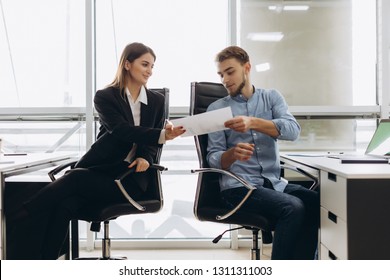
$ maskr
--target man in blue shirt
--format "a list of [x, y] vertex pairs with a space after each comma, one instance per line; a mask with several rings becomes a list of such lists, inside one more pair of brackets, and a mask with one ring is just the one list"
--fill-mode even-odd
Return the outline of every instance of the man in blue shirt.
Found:
[[[280, 170], [279, 155], [277, 139], [295, 141], [300, 134], [300, 126], [290, 112], [282, 95], [274, 89], [260, 89], [253, 86], [250, 81], [250, 74], [251, 66], [248, 55], [245, 50], [236, 46], [231, 46], [218, 53], [216, 59], [218, 71], [222, 82], [230, 95], [216, 101], [209, 106], [208, 111], [214, 110], [226, 107], [231, 107], [234, 118], [225, 122], [225, 127], [231, 129], [209, 133], [208, 152], [207, 158], [211, 167], [229, 170], [251, 183], [256, 189], [240, 209], [247, 211], [256, 212], [266, 216], [276, 224], [272, 251], [272, 259], [314, 259], [317, 247], [319, 219], [319, 196], [316, 192], [295, 184], [291, 184], [280, 178]], [[221, 179], [221, 194], [223, 202], [230, 206], [237, 205], [248, 190], [236, 180], [223, 175]]]

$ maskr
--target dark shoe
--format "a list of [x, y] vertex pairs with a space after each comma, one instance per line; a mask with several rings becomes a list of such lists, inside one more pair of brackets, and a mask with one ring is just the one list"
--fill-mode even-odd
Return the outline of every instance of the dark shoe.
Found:
[[261, 233], [262, 231], [262, 240], [263, 244], [271, 244], [273, 241], [273, 237], [272, 232], [268, 231], [263, 231], [262, 229]]

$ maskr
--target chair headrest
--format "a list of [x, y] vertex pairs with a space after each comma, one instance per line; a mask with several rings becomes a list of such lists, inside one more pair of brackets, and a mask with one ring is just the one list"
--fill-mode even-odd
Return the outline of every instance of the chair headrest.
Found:
[[192, 108], [190, 108], [190, 114], [193, 115], [205, 112], [210, 104], [219, 99], [224, 97], [228, 95], [227, 91], [223, 85], [219, 83], [205, 82], [193, 82], [191, 85], [191, 97], [192, 103], [191, 101]]

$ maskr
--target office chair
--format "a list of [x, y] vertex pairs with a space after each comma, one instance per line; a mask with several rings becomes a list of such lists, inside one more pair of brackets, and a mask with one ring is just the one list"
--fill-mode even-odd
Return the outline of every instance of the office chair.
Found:
[[[255, 187], [250, 184], [230, 171], [214, 168], [210, 168], [206, 158], [207, 154], [208, 134], [194, 136], [194, 137], [200, 168], [191, 171], [198, 174], [198, 180], [195, 200], [194, 205], [194, 213], [197, 219], [201, 221], [206, 221], [219, 223], [240, 225], [239, 227], [227, 230], [212, 241], [216, 243], [221, 239], [223, 234], [228, 231], [243, 228], [247, 229], [252, 231], [252, 237], [251, 260], [260, 260], [260, 248], [258, 247], [259, 231], [262, 233], [262, 244], [268, 244], [272, 243], [272, 232], [275, 226], [268, 218], [262, 215], [245, 211], [240, 209], [241, 207], [250, 196]], [[195, 115], [205, 112], [210, 104], [216, 100], [226, 96], [228, 93], [222, 84], [206, 82], [191, 82], [191, 91], [190, 115]], [[232, 177], [241, 182], [248, 190], [247, 194], [235, 208], [229, 209], [221, 204], [220, 197], [219, 177], [223, 174]], [[313, 183], [310, 188], [315, 188], [318, 183], [316, 178], [302, 170], [288, 166], [282, 166], [282, 168], [290, 169], [310, 178]]]
[[[128, 215], [152, 213], [158, 212], [163, 206], [163, 199], [160, 172], [167, 170], [167, 169], [159, 164], [162, 151], [161, 147], [157, 153], [154, 163], [148, 168], [155, 170], [154, 175], [154, 181], [148, 189], [146, 194], [147, 200], [140, 201], [136, 201], [131, 198], [121, 184], [124, 178], [134, 171], [134, 169], [130, 169], [116, 179], [115, 181], [121, 191], [128, 201], [128, 203], [121, 203], [110, 205], [106, 207], [98, 209], [90, 209], [76, 220], [71, 220], [71, 245], [72, 259], [103, 259], [101, 260], [117, 259], [122, 260], [127, 258], [125, 257], [115, 257], [111, 256], [111, 251], [109, 231], [109, 222], [121, 216]], [[78, 233], [78, 220], [83, 220], [91, 223], [90, 230], [94, 232], [100, 232], [102, 222], [104, 226], [103, 229], [104, 235], [102, 241], [102, 257], [83, 258], [79, 258]], [[74, 161], [59, 166], [49, 172], [49, 176], [53, 182], [56, 175], [68, 168], [73, 168], [78, 161]], [[164, 116], [166, 120], [169, 115], [169, 89], [165, 88], [161, 89], [150, 89], [153, 91], [158, 92], [165, 96], [165, 109]]]

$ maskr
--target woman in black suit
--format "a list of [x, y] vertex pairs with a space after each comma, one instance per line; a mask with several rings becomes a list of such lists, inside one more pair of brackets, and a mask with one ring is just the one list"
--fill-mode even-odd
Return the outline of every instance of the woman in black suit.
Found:
[[126, 46], [122, 54], [114, 81], [104, 89], [97, 92], [94, 98], [94, 104], [99, 116], [101, 126], [97, 140], [71, 171], [48, 185], [27, 202], [16, 215], [16, 219], [29, 220], [31, 227], [35, 226], [37, 221], [42, 225], [40, 229], [34, 229], [35, 240], [31, 241], [35, 244], [36, 250], [29, 250], [29, 258], [46, 259], [57, 259], [67, 234], [69, 221], [76, 218], [86, 210], [104, 206], [116, 202], [127, 201], [113, 181], [129, 168], [134, 168], [136, 172], [126, 177], [124, 184], [126, 191], [135, 199], [140, 199], [147, 189], [148, 185], [148, 169], [156, 155], [159, 146], [170, 140], [175, 138], [185, 132], [182, 127], [173, 127], [169, 122], [164, 128], [164, 98], [161, 94], [147, 89], [146, 84], [151, 75], [156, 57], [152, 49], [140, 43], [133, 43]]

